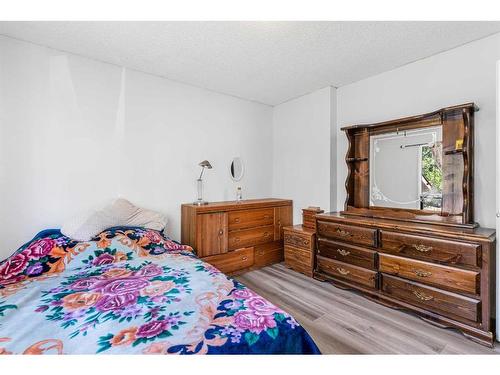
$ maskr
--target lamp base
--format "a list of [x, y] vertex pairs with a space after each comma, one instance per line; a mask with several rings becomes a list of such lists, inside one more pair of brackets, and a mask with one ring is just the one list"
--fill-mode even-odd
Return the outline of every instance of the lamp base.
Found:
[[206, 201], [200, 200], [196, 200], [198, 201], [193, 202], [193, 204], [199, 206], [206, 205], [209, 203]]

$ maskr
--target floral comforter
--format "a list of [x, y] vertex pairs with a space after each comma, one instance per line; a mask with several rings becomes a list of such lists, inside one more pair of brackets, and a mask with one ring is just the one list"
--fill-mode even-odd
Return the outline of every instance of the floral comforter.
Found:
[[157, 231], [134, 228], [111, 228], [88, 242], [76, 242], [64, 236], [57, 230], [44, 231], [0, 264], [0, 354], [89, 354], [98, 353], [121, 354], [243, 354], [320, 353], [308, 334], [292, 317], [252, 291], [196, 257], [189, 246], [181, 245], [163, 236]]

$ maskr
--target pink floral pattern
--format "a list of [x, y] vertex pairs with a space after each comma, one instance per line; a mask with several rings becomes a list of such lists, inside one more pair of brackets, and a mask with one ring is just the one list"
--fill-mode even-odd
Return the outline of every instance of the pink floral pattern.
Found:
[[18, 275], [24, 271], [28, 263], [29, 259], [29, 251], [24, 251], [15, 255], [7, 261], [0, 265], [0, 276], [3, 280], [7, 280], [12, 277]]
[[[98, 353], [192, 354], [259, 353], [318, 353], [317, 348], [302, 327], [288, 314], [236, 281], [228, 278], [214, 267], [196, 258], [190, 248], [162, 236], [159, 232], [141, 229], [119, 228], [103, 232], [90, 242], [78, 243], [54, 232], [37, 238], [21, 248], [0, 264], [0, 326], [0, 353]], [[20, 327], [31, 334], [17, 335]], [[8, 325], [1, 322], [7, 318], [11, 319]]]
[[92, 265], [97, 266], [98, 266], [115, 263], [114, 262], [115, 260], [114, 256], [108, 253], [103, 253], [97, 257], [92, 261]]
[[56, 245], [56, 241], [52, 239], [48, 238], [43, 238], [38, 240], [37, 240], [30, 244], [26, 250], [26, 252], [30, 254], [33, 258], [38, 259], [47, 256]]
[[276, 306], [270, 303], [270, 302], [259, 296], [253, 296], [247, 299], [246, 299], [244, 303], [246, 307], [256, 315], [259, 316], [272, 316], [280, 311]]
[[[138, 266], [132, 266], [128, 264], [110, 266], [106, 264], [96, 269], [74, 274], [61, 283], [60, 287], [44, 292], [42, 302], [35, 311], [45, 314], [48, 320], [61, 321], [61, 327], [66, 328], [77, 326], [76, 330], [72, 332], [71, 337], [75, 337], [108, 320], [120, 320], [124, 318], [134, 318], [143, 317], [149, 324], [138, 330], [136, 336], [151, 339], [151, 334], [161, 327], [165, 328], [161, 333], [172, 326], [164, 321], [167, 317], [162, 315], [157, 316], [153, 313], [159, 304], [168, 304], [177, 301], [183, 294], [192, 292], [189, 286], [189, 277], [183, 272], [175, 271], [171, 274], [172, 269], [167, 266], [160, 266], [146, 261]], [[150, 332], [149, 336], [145, 333], [140, 332]], [[130, 310], [135, 307], [135, 311]]]
[[242, 311], [238, 311], [235, 316], [234, 324], [236, 328], [244, 331], [247, 330], [254, 333], [259, 334], [263, 331], [269, 328], [276, 328], [276, 322], [273, 315], [268, 315], [258, 315], [255, 311], [247, 310]]

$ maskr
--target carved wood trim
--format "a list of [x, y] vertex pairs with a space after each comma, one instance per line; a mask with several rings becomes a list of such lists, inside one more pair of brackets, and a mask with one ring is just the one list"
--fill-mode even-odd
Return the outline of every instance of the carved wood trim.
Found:
[[354, 164], [348, 162], [349, 159], [351, 159], [351, 155], [353, 151], [354, 138], [352, 134], [346, 131], [346, 135], [348, 139], [348, 147], [345, 158], [347, 165], [348, 169], [345, 184], [346, 192], [347, 192], [345, 201], [344, 205], [344, 209], [347, 210], [350, 201], [353, 188], [352, 169], [354, 168]]

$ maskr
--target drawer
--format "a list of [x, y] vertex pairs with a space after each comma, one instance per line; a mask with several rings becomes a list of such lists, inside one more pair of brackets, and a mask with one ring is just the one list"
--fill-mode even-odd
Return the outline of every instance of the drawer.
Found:
[[312, 266], [305, 266], [305, 265], [301, 263], [289, 262], [285, 262], [286, 266], [292, 269], [297, 272], [301, 273], [309, 277], [312, 277], [313, 275], [313, 270]]
[[355, 283], [371, 288], [376, 288], [377, 272], [352, 265], [320, 256], [317, 256], [317, 269], [319, 272]]
[[229, 231], [234, 230], [257, 227], [270, 225], [274, 225], [274, 208], [268, 208], [264, 209], [257, 209], [241, 211], [234, 211], [228, 213], [228, 225]]
[[284, 244], [309, 250], [313, 248], [314, 244], [314, 234], [304, 234], [293, 231], [285, 230], [284, 233]]
[[254, 248], [252, 247], [239, 249], [228, 253], [203, 258], [203, 260], [211, 264], [217, 268], [224, 273], [229, 273], [244, 269], [253, 266], [254, 262]]
[[376, 252], [372, 250], [367, 249], [356, 246], [350, 245], [323, 239], [318, 239], [318, 248], [317, 253], [324, 257], [330, 258], [365, 268], [376, 270]]
[[307, 251], [303, 249], [288, 245], [285, 245], [285, 261], [288, 263], [292, 262], [299, 263], [303, 264], [303, 265], [308, 267], [312, 267], [313, 263], [313, 256], [311, 250]]
[[330, 239], [357, 244], [375, 247], [377, 245], [376, 241], [377, 237], [377, 230], [369, 228], [348, 225], [322, 221], [318, 221], [317, 228], [318, 237], [326, 237]]
[[229, 250], [230, 250], [262, 244], [274, 241], [274, 226], [272, 225], [270, 226], [260, 227], [256, 228], [233, 231], [228, 233], [228, 246]]
[[394, 297], [408, 303], [452, 318], [459, 317], [474, 322], [478, 321], [480, 308], [480, 301], [453, 293], [441, 290], [414, 282], [405, 280], [400, 278], [382, 274], [382, 290], [384, 294]]
[[473, 294], [478, 294], [479, 278], [479, 273], [475, 271], [460, 269], [442, 265], [433, 264], [421, 261], [380, 253], [379, 254], [379, 271], [413, 280], [451, 290]]
[[380, 244], [382, 251], [397, 255], [447, 264], [455, 264], [473, 266], [480, 266], [480, 259], [481, 251], [479, 244], [474, 244], [412, 235], [387, 231], [381, 231]]
[[284, 258], [284, 252], [282, 244], [279, 240], [271, 243], [257, 246], [256, 245], [254, 254], [255, 258], [254, 260], [255, 266], [259, 266], [259, 267], [267, 265], [281, 262]]

